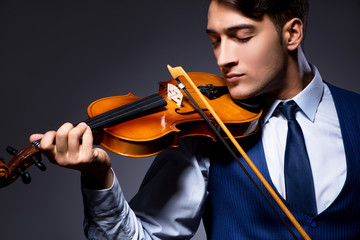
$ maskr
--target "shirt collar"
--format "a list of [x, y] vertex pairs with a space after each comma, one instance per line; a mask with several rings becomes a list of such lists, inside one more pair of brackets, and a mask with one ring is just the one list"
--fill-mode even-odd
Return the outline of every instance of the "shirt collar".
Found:
[[[319, 105], [323, 92], [324, 87], [323, 83], [322, 78], [318, 70], [314, 65], [310, 64], [311, 68], [314, 73], [314, 78], [300, 93], [295, 96], [292, 100], [294, 100], [310, 121], [314, 122], [317, 109]], [[276, 99], [269, 107], [267, 112], [264, 117], [264, 123], [267, 123], [269, 119], [273, 114], [276, 108], [280, 102], [285, 102], [289, 100], [283, 101]]]

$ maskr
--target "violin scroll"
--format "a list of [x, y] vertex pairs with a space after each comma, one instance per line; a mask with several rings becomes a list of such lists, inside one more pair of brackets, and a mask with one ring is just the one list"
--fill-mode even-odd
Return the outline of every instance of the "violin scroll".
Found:
[[10, 154], [15, 156], [7, 163], [1, 158], [0, 165], [0, 188], [5, 187], [9, 185], [13, 182], [20, 176], [23, 182], [23, 183], [27, 184], [31, 182], [31, 178], [30, 174], [26, 171], [30, 166], [34, 164], [36, 166], [42, 171], [46, 171], [46, 167], [41, 161], [41, 157], [39, 149], [33, 145], [31, 145], [19, 151], [14, 148], [9, 146], [6, 150]]
[[5, 178], [7, 178], [9, 174], [9, 171], [4, 160], [5, 159], [0, 158], [0, 179]]

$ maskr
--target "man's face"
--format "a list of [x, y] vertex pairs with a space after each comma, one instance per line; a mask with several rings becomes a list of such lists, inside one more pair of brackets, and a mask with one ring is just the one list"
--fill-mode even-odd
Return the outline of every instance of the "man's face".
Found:
[[265, 15], [262, 21], [256, 21], [246, 17], [239, 12], [226, 6], [217, 3], [213, 1], [210, 5], [208, 13], [208, 19], [207, 32], [213, 45], [214, 53], [232, 97], [238, 99], [244, 99], [270, 93], [278, 96], [285, 86], [286, 61], [287, 57], [287, 49], [281, 43], [279, 35], [269, 17]]

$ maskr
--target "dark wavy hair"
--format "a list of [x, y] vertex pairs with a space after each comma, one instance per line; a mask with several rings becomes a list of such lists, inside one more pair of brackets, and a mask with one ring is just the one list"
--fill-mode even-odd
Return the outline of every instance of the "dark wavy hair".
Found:
[[308, 0], [210, 0], [222, 4], [223, 4], [232, 8], [240, 12], [246, 16], [252, 19], [259, 21], [263, 19], [264, 15], [268, 15], [271, 20], [274, 24], [277, 30], [280, 34], [285, 23], [295, 17], [299, 18], [303, 23], [305, 32], [306, 28], [308, 11], [309, 7]]

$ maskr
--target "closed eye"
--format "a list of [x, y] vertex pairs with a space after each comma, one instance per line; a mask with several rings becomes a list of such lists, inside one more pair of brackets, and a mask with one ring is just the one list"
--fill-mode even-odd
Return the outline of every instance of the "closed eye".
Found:
[[235, 37], [237, 41], [241, 43], [245, 43], [249, 41], [252, 37], [253, 36], [244, 38]]
[[214, 49], [220, 42], [220, 40], [215, 40], [217, 41], [211, 41], [211, 43]]

